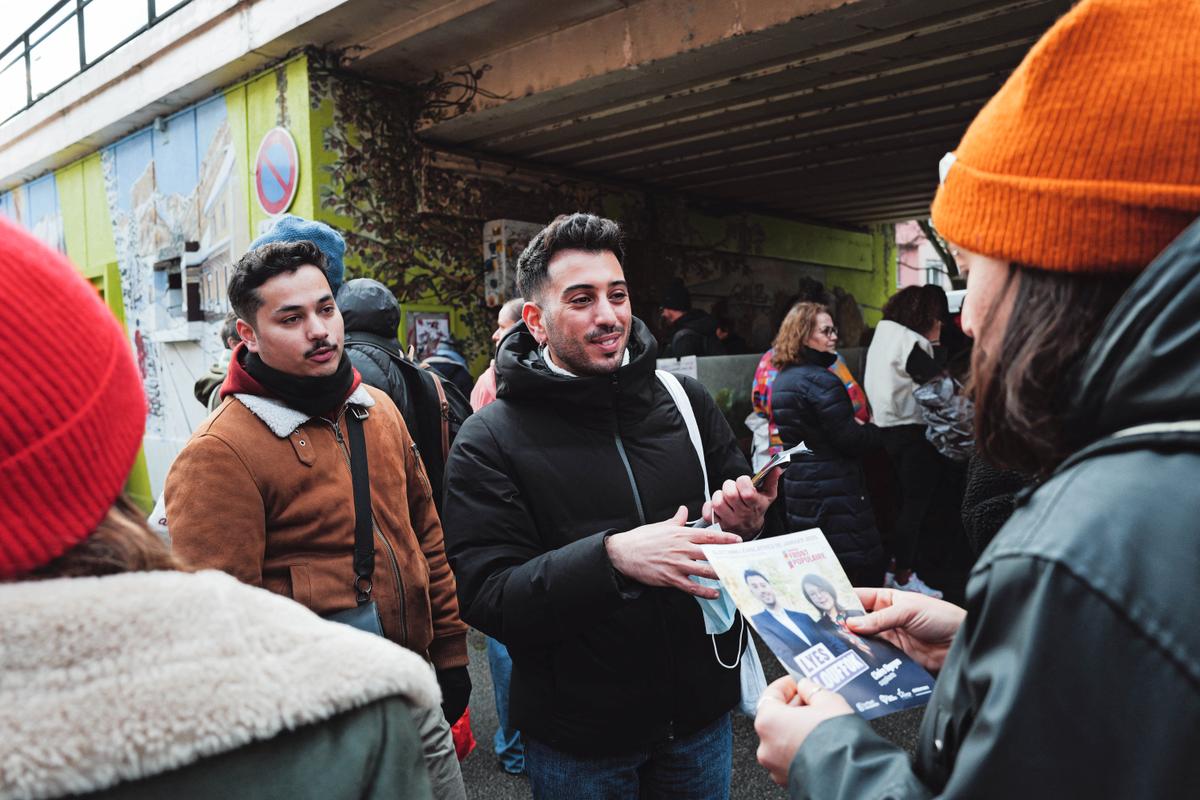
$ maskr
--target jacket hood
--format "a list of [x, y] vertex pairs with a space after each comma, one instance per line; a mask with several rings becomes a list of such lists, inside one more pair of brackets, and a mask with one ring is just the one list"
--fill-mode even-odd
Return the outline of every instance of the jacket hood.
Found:
[[648, 327], [640, 319], [633, 317], [628, 344], [629, 362], [610, 374], [573, 377], [558, 374], [550, 370], [541, 355], [539, 345], [524, 323], [520, 322], [510, 328], [501, 341], [496, 360], [497, 398], [536, 398], [546, 400], [564, 400], [576, 405], [607, 406], [611, 404], [614, 383], [624, 391], [640, 389], [656, 368], [657, 344]]
[[448, 359], [460, 365], [465, 369], [469, 369], [468, 363], [463, 355], [458, 351], [454, 345], [446, 341], [440, 341], [435, 349], [434, 356]]
[[418, 655], [378, 637], [321, 618], [291, 600], [239, 582], [222, 572], [157, 572], [0, 584], [0, 764], [0, 798], [45, 798], [90, 793], [121, 783], [160, 774], [396, 694], [416, 706], [436, 707], [441, 696], [431, 667]]
[[1068, 416], [1068, 430], [1079, 445], [1133, 426], [1159, 422], [1171, 422], [1200, 417], [1200, 227], [1200, 222], [1193, 223], [1151, 263], [1112, 310], [1084, 358]]
[[400, 320], [400, 310], [398, 302], [390, 290], [380, 282], [366, 278], [358, 278], [346, 282], [338, 292], [336, 300], [343, 317], [346, 332], [367, 332], [390, 339], [396, 339]]
[[247, 351], [245, 342], [239, 342], [234, 348], [229, 367], [219, 390], [221, 399], [236, 394], [249, 394], [273, 399], [274, 395], [246, 372], [241, 361]]
[[673, 325], [673, 331], [677, 332], [684, 329], [689, 329], [706, 336], [715, 334], [717, 324], [716, 319], [706, 312], [698, 309], [690, 309]]

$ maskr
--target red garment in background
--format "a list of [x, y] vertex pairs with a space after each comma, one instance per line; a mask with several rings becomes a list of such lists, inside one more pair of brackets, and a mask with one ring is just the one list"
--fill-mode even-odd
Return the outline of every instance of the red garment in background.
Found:
[[485, 371], [481, 374], [472, 391], [470, 401], [473, 411], [478, 411], [496, 399], [497, 387], [495, 371], [495, 362], [493, 361]]
[[469, 705], [460, 719], [451, 726], [451, 731], [457, 757], [460, 762], [466, 758], [476, 747], [476, 740], [473, 734], [470, 723]]

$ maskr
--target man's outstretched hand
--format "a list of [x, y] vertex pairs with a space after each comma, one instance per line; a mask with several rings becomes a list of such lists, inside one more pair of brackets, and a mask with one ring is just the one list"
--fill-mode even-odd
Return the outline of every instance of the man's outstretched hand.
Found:
[[614, 568], [624, 576], [649, 586], [673, 587], [702, 598], [715, 599], [719, 596], [719, 590], [703, 586], [689, 579], [693, 575], [717, 580], [717, 575], [704, 559], [700, 544], [735, 544], [742, 540], [737, 534], [700, 528], [686, 528], [687, 508], [682, 506], [671, 519], [609, 536], [604, 543]]

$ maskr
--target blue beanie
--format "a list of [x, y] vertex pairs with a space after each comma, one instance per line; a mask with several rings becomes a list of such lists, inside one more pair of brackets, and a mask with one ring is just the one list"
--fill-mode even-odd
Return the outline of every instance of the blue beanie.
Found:
[[310, 241], [322, 251], [326, 261], [326, 275], [335, 297], [343, 282], [344, 276], [344, 267], [343, 258], [346, 248], [344, 239], [335, 229], [322, 222], [306, 220], [300, 217], [288, 214], [283, 216], [276, 221], [269, 231], [253, 241], [248, 249], [253, 250], [263, 245], [276, 242]]

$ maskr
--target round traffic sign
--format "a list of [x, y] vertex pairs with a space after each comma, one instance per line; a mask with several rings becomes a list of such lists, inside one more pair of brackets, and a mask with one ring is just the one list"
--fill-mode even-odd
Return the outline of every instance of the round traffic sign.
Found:
[[260, 206], [270, 215], [275, 216], [283, 213], [290, 207], [298, 188], [299, 167], [298, 152], [294, 139], [285, 128], [276, 127], [266, 133], [261, 141], [256, 157], [254, 174], [256, 195]]

